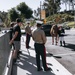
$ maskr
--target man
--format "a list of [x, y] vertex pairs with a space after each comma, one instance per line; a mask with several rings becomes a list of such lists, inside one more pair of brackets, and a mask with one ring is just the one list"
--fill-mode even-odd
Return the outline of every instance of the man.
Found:
[[18, 56], [18, 53], [20, 49], [20, 45], [21, 35], [21, 31], [20, 27], [22, 24], [21, 19], [19, 18], [16, 19], [17, 24], [14, 26], [13, 30], [14, 34], [12, 39], [10, 40], [9, 44], [12, 44], [14, 42], [15, 49], [13, 53], [13, 60], [15, 63]]
[[[10, 30], [10, 41], [12, 39], [13, 35], [13, 30], [14, 22], [11, 22], [10, 27], [11, 25]], [[16, 49], [14, 47], [14, 43], [13, 42], [11, 46], [13, 47], [13, 49]]]
[[42, 59], [42, 63], [43, 65], [44, 71], [49, 71], [51, 69], [47, 67], [46, 62], [46, 52], [45, 48], [46, 38], [45, 34], [43, 30], [41, 30], [41, 24], [39, 23], [37, 23], [37, 29], [32, 32], [32, 37], [35, 43], [34, 44], [36, 55], [36, 59], [37, 67], [37, 71], [41, 71], [42, 69], [40, 65], [40, 55]]
[[27, 49], [31, 47], [29, 45], [30, 41], [31, 33], [31, 29], [29, 25], [31, 24], [29, 23], [28, 22], [26, 28], [25, 26], [26, 38], [26, 47]]

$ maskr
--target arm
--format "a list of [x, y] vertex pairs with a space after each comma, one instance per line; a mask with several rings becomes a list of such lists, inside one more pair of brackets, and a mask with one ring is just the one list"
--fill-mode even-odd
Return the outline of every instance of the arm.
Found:
[[42, 33], [42, 39], [44, 44], [45, 44], [47, 40], [45, 34], [43, 30]]
[[31, 29], [28, 27], [25, 28], [26, 34], [27, 32], [30, 36], [31, 34]]
[[9, 44], [11, 45], [16, 37], [17, 37], [18, 33], [17, 31], [16, 31], [13, 37], [10, 41]]

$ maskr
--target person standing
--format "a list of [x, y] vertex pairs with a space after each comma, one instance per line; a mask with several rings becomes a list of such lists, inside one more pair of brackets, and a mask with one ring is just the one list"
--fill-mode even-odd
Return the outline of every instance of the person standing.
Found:
[[29, 43], [30, 43], [31, 33], [30, 23], [27, 23], [26, 28], [25, 26], [26, 38], [26, 47], [27, 49], [30, 48]]
[[18, 58], [18, 53], [20, 49], [20, 45], [21, 35], [21, 31], [20, 27], [22, 24], [22, 22], [20, 18], [17, 18], [16, 20], [17, 24], [15, 26], [14, 24], [13, 30], [14, 34], [12, 39], [10, 40], [9, 44], [12, 45], [10, 44], [14, 43], [15, 49], [13, 52], [13, 62], [16, 62], [17, 56]]
[[46, 53], [45, 44], [47, 39], [46, 38], [45, 34], [43, 30], [41, 30], [41, 25], [43, 24], [37, 23], [37, 29], [32, 32], [32, 37], [35, 43], [34, 44], [36, 55], [36, 61], [37, 67], [37, 71], [41, 71], [42, 69], [40, 63], [40, 55], [42, 59], [42, 63], [43, 65], [44, 71], [48, 71], [52, 68], [48, 68], [46, 62]]
[[52, 37], [52, 45], [54, 45], [54, 40], [55, 38], [55, 43], [57, 46], [58, 40], [58, 29], [57, 25], [53, 25], [50, 31], [50, 33]]
[[[10, 41], [12, 39], [13, 35], [13, 30], [14, 22], [11, 22], [10, 26], [11, 26], [9, 30], [10, 30]], [[14, 47], [14, 43], [13, 42], [11, 46], [13, 47], [13, 49], [16, 49]]]
[[64, 28], [61, 26], [59, 28], [59, 35], [60, 41], [60, 45], [61, 47], [63, 43], [65, 47], [65, 42], [64, 38], [65, 32]]

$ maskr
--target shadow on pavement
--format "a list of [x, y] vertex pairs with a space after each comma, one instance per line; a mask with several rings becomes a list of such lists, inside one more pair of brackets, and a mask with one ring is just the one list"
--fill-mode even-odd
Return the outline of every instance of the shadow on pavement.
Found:
[[64, 47], [72, 49], [72, 51], [75, 51], [75, 45], [73, 44], [66, 43], [66, 45]]
[[11, 75], [17, 75], [17, 66], [13, 65]]
[[51, 57], [52, 55], [52, 57], [59, 58], [59, 59], [63, 57], [55, 55], [54, 55], [51, 53], [47, 53], [47, 55], [46, 53], [47, 57]]
[[[42, 71], [38, 72], [36, 66], [36, 59], [33, 57], [26, 54], [23, 54], [23, 52], [20, 56], [20, 58], [18, 62], [17, 61], [17, 65], [14, 66], [14, 70], [15, 70], [13, 75], [21, 75], [22, 74], [23, 75], [22, 73], [22, 71], [25, 71], [23, 73], [26, 73], [24, 75], [54, 75], [56, 74], [52, 73], [52, 69], [51, 71], [46, 71], [48, 72]], [[22, 70], [21, 73], [19, 71], [20, 74], [16, 74], [18, 73], [16, 72], [21, 70], [17, 70], [17, 66], [18, 67]], [[52, 66], [49, 62], [48, 65]]]

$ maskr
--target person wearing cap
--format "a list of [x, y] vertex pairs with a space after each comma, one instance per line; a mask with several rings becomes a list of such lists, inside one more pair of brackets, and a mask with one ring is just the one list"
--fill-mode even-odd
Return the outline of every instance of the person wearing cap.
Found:
[[12, 45], [10, 44], [14, 43], [15, 49], [13, 52], [13, 62], [16, 62], [17, 56], [18, 58], [18, 53], [20, 49], [20, 45], [21, 35], [21, 31], [20, 27], [22, 24], [22, 22], [20, 18], [17, 18], [16, 21], [17, 22], [15, 26], [14, 24], [13, 30], [14, 34], [12, 39], [10, 40], [9, 44]]
[[26, 38], [26, 47], [27, 49], [31, 47], [29, 45], [30, 41], [31, 35], [31, 30], [30, 23], [27, 23], [26, 28], [25, 26]]
[[42, 59], [42, 63], [43, 65], [44, 71], [48, 71], [52, 68], [48, 68], [46, 62], [46, 53], [45, 44], [47, 40], [45, 34], [43, 30], [41, 30], [41, 25], [43, 24], [37, 23], [37, 29], [32, 32], [32, 37], [35, 43], [34, 42], [34, 46], [36, 54], [36, 61], [37, 67], [37, 71], [41, 71], [42, 69], [40, 63], [40, 55]]

